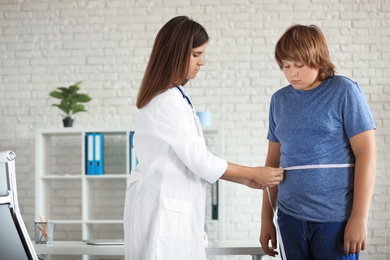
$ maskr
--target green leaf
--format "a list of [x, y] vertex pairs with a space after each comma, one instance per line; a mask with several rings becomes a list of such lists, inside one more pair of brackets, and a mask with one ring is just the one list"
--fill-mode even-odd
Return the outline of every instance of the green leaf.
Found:
[[91, 101], [91, 99], [88, 95], [84, 94], [77, 94], [77, 96], [75, 96], [75, 100], [78, 102], [87, 102]]
[[86, 112], [84, 105], [78, 104], [79, 105], [74, 105], [73, 110], [73, 114], [80, 112]]
[[62, 99], [65, 97], [63, 93], [57, 91], [53, 91], [49, 93], [50, 96], [55, 98]]
[[73, 95], [80, 89], [77, 85], [73, 85], [69, 87], [69, 92], [72, 96]]
[[57, 107], [61, 110], [67, 115], [70, 115], [69, 111], [70, 112], [68, 107], [66, 106], [64, 106], [60, 104], [54, 104], [51, 106], [55, 106]]

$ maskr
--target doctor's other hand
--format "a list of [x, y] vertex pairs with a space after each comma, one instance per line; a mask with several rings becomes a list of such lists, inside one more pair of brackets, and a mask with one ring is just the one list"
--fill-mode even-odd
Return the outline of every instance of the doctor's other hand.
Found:
[[244, 179], [241, 183], [241, 184], [245, 185], [250, 188], [257, 189], [263, 189], [266, 187], [254, 180], [246, 179]]
[[282, 167], [276, 168], [266, 166], [264, 167], [255, 167], [256, 174], [254, 180], [258, 183], [260, 184], [264, 187], [273, 187], [278, 185], [283, 179], [283, 171]]

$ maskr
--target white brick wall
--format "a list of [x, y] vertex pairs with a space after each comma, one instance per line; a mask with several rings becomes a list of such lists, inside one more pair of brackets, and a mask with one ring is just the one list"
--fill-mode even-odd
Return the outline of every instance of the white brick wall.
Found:
[[[390, 92], [388, 88], [390, 65], [390, 1], [324, 0], [300, 1], [274, 0], [184, 0], [143, 1], [139, 0], [65, 0], [2, 0], [0, 4], [0, 55], [1, 59], [0, 80], [0, 150], [14, 150], [17, 155], [17, 173], [20, 202], [24, 219], [31, 232], [34, 213], [34, 165], [35, 129], [43, 127], [61, 127], [61, 118], [58, 110], [50, 105], [55, 102], [47, 94], [60, 85], [68, 85], [82, 79], [82, 88], [92, 96], [93, 100], [87, 104], [88, 113], [81, 113], [76, 119], [75, 126], [131, 126], [137, 113], [134, 101], [157, 30], [169, 19], [177, 15], [188, 15], [204, 25], [211, 38], [207, 51], [206, 64], [196, 80], [188, 83], [188, 89], [197, 108], [212, 110], [215, 124], [222, 124], [225, 128], [226, 158], [231, 161], [251, 165], [263, 164], [265, 159], [268, 106], [271, 94], [286, 83], [273, 57], [274, 45], [285, 29], [293, 23], [316, 24], [322, 28], [327, 38], [333, 60], [339, 73], [352, 78], [361, 84], [367, 96], [377, 124], [378, 156], [378, 167], [376, 187], [370, 214], [368, 246], [361, 259], [390, 260], [390, 148]], [[225, 183], [225, 238], [230, 240], [239, 239], [258, 240], [261, 199], [259, 193], [238, 185]], [[209, 231], [216, 230], [212, 223], [208, 224]]]

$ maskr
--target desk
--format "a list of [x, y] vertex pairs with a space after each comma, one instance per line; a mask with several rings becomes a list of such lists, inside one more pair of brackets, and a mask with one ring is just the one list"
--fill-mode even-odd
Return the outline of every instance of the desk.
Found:
[[[81, 241], [55, 241], [51, 244], [36, 244], [33, 242], [37, 254], [48, 255], [124, 255], [124, 245], [91, 245], [84, 243]], [[238, 243], [226, 242], [225, 243], [219, 242], [210, 242], [206, 248], [206, 253], [208, 256], [215, 255], [251, 255], [253, 260], [260, 260], [265, 254], [258, 243], [253, 241], [249, 242], [242, 242]]]
[[262, 257], [266, 255], [261, 247], [259, 242], [253, 241], [249, 241], [247, 242], [210, 242], [206, 248], [206, 252], [207, 256], [216, 255], [251, 255], [253, 260], [258, 260], [262, 259]]

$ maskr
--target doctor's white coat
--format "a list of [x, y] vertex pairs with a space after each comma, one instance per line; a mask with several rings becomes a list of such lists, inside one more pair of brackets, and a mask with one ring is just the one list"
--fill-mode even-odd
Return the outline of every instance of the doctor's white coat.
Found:
[[129, 185], [127, 189], [124, 214], [125, 252], [126, 260], [201, 260], [206, 259], [204, 245], [205, 187], [206, 181], [212, 183], [219, 179], [228, 166], [226, 160], [216, 157], [207, 150], [201, 127], [194, 111], [178, 89], [172, 88], [157, 96], [149, 102], [149, 104], [140, 110], [135, 129], [134, 144], [138, 162], [137, 167], [131, 172]]

